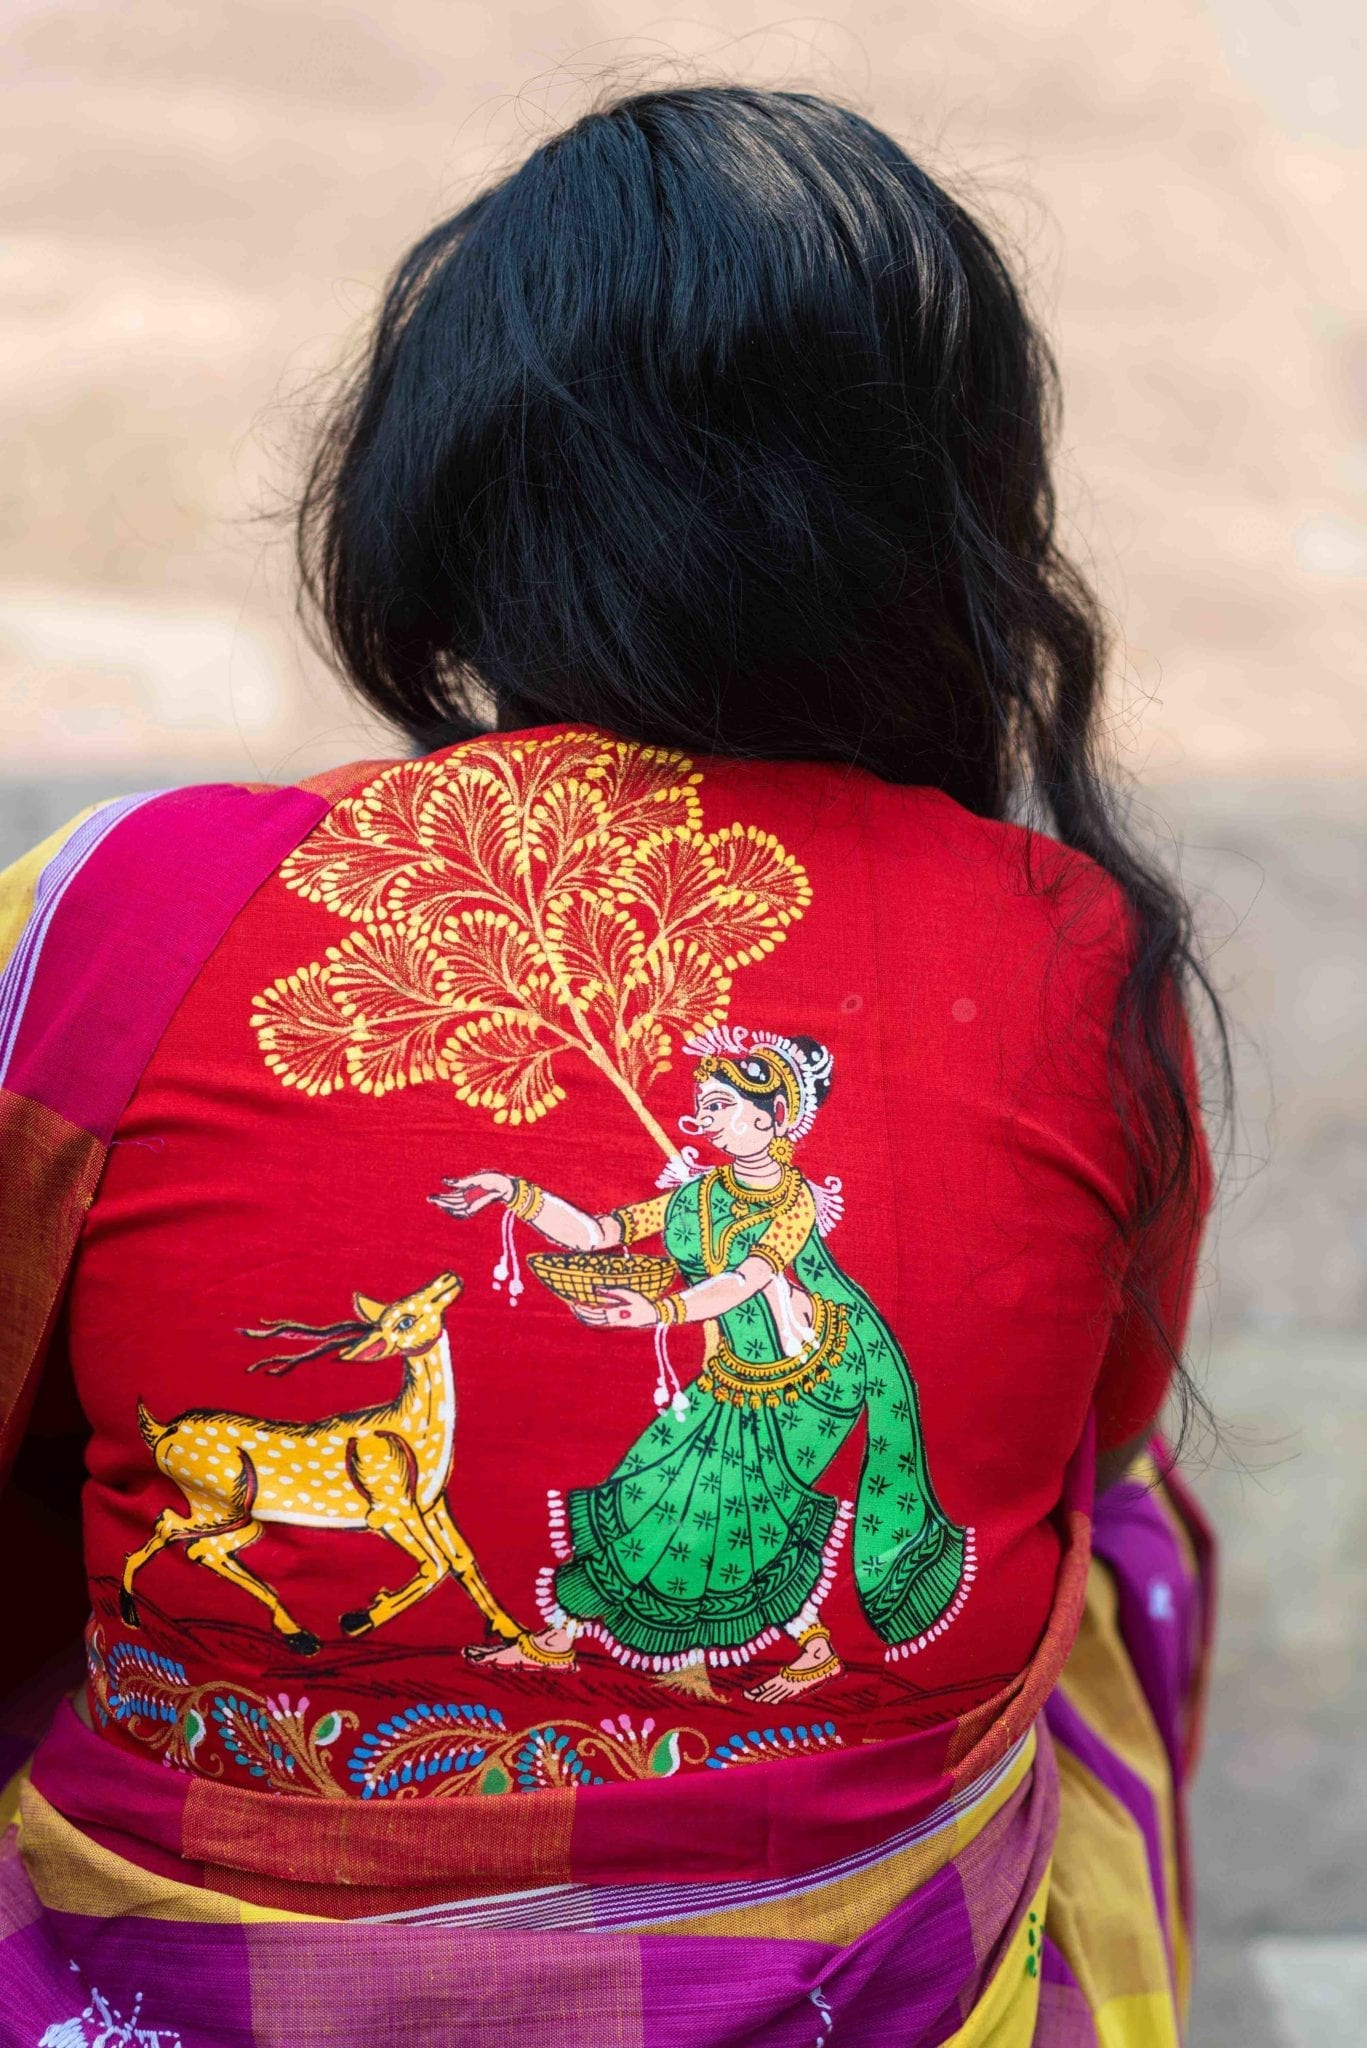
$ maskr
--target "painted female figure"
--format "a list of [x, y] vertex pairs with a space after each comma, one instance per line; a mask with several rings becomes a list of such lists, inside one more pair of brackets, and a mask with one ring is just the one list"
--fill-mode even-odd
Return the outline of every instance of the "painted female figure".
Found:
[[[840, 1675], [841, 1659], [820, 1611], [851, 1521], [854, 1580], [864, 1614], [893, 1657], [914, 1652], [949, 1625], [973, 1578], [972, 1532], [952, 1523], [937, 1502], [927, 1467], [916, 1388], [897, 1341], [869, 1297], [834, 1261], [821, 1236], [817, 1193], [792, 1163], [793, 1143], [808, 1132], [830, 1088], [832, 1056], [817, 1042], [722, 1027], [688, 1043], [697, 1054], [695, 1109], [679, 1126], [721, 1152], [723, 1163], [643, 1201], [596, 1216], [524, 1181], [489, 1171], [450, 1181], [437, 1205], [465, 1217], [500, 1199], [556, 1246], [585, 1251], [634, 1246], [659, 1236], [685, 1284], [655, 1302], [628, 1288], [601, 1288], [596, 1304], [574, 1307], [581, 1320], [610, 1331], [700, 1322], [706, 1354], [696, 1377], [641, 1435], [602, 1484], [552, 1497], [552, 1535], [562, 1561], [542, 1574], [541, 1605], [547, 1628], [521, 1643], [471, 1649], [473, 1658], [498, 1664], [570, 1664], [579, 1633], [597, 1637], [621, 1661], [662, 1671], [701, 1661], [738, 1665], [786, 1632], [796, 1647], [777, 1675], [747, 1692], [756, 1702], [780, 1703]], [[867, 1415], [867, 1443], [855, 1503], [839, 1502], [817, 1484], [861, 1417]]]

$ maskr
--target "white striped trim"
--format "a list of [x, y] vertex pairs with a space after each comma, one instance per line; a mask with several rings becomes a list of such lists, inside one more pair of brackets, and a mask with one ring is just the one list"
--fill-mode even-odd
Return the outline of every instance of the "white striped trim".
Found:
[[36, 884], [33, 908], [14, 951], [0, 975], [0, 1085], [6, 1079], [37, 968], [41, 950], [64, 893], [84, 865], [120, 821], [161, 792], [149, 791], [115, 800], [103, 806], [76, 828], [41, 871]]

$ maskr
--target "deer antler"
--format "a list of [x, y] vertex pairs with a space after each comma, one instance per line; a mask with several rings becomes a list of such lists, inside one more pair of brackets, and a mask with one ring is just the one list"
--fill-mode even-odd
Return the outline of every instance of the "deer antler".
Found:
[[240, 1329], [239, 1335], [258, 1341], [284, 1335], [319, 1338], [323, 1340], [310, 1348], [293, 1353], [276, 1353], [249, 1363], [246, 1369], [249, 1373], [264, 1370], [272, 1376], [281, 1376], [299, 1363], [314, 1360], [337, 1350], [346, 1342], [358, 1339], [371, 1329], [372, 1324], [353, 1318], [328, 1326], [317, 1326], [286, 1319], [272, 1319], [260, 1326]]

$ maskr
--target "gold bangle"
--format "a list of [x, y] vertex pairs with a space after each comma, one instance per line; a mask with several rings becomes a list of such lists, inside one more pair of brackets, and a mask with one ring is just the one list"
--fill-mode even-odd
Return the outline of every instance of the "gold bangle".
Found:
[[686, 1320], [687, 1308], [682, 1292], [661, 1296], [656, 1303], [656, 1317], [658, 1322], [664, 1325], [680, 1325]]
[[536, 1185], [520, 1177], [513, 1176], [513, 1190], [508, 1203], [514, 1214], [528, 1222], [534, 1221], [544, 1203], [544, 1192]]

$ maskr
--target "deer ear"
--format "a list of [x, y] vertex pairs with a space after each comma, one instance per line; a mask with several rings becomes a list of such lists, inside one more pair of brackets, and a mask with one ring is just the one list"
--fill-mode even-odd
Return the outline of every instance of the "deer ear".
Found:
[[357, 1292], [353, 1297], [354, 1308], [358, 1316], [372, 1325], [378, 1324], [386, 1311], [386, 1305], [377, 1302]]

